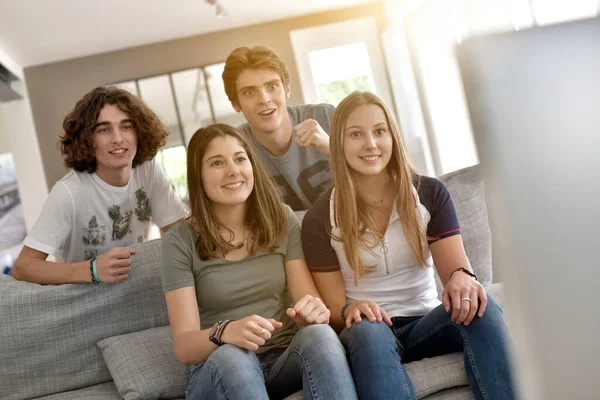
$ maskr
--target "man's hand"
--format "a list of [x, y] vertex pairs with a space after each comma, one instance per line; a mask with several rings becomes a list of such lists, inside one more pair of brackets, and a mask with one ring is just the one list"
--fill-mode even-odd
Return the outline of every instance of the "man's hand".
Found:
[[295, 140], [298, 145], [302, 147], [308, 147], [313, 148], [323, 154], [329, 155], [329, 136], [322, 128], [316, 120], [312, 119], [307, 119], [295, 126], [296, 136]]
[[126, 247], [113, 247], [106, 253], [97, 259], [96, 268], [101, 282], [106, 283], [116, 283], [128, 279], [128, 274], [130, 270], [131, 261], [130, 256], [135, 254], [137, 252]]

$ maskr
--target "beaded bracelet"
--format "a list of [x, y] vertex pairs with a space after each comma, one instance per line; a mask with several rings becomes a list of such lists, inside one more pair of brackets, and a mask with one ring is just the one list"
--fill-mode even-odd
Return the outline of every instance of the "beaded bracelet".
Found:
[[354, 302], [350, 301], [349, 300], [341, 309], [341, 318], [342, 322], [344, 322], [346, 321], [345, 312], [346, 308], [351, 304]]
[[96, 285], [101, 283], [101, 281], [98, 275], [96, 264], [97, 259], [95, 257], [90, 260], [90, 263], [91, 282]]

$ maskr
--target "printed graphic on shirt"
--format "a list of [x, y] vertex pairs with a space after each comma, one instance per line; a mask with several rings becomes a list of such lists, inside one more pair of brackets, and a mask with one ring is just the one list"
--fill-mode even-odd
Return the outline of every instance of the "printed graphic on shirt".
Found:
[[84, 252], [84, 260], [90, 260], [98, 256], [98, 249], [85, 249]]
[[88, 224], [88, 227], [83, 229], [83, 243], [87, 245], [102, 245], [105, 243], [106, 235], [106, 227], [98, 224], [96, 216], [94, 214], [91, 218]]
[[[329, 188], [330, 182], [329, 168], [328, 161], [324, 160], [320, 160], [300, 172], [297, 179], [297, 183], [306, 198], [310, 204], [314, 204], [321, 194]], [[282, 175], [274, 175], [273, 177], [284, 199], [284, 203], [289, 205], [294, 210], [303, 210], [307, 208], [299, 197]]]
[[310, 203], [314, 204], [321, 194], [328, 189], [330, 181], [329, 168], [329, 163], [325, 160], [320, 160], [300, 172], [297, 182]]
[[135, 197], [137, 205], [135, 209], [135, 213], [139, 221], [146, 222], [150, 220], [151, 214], [151, 210], [148, 196], [146, 192], [143, 188], [139, 188], [139, 189], [135, 191]]
[[128, 210], [121, 214], [121, 209], [119, 205], [114, 205], [109, 208], [108, 213], [110, 217], [113, 221], [112, 232], [112, 240], [120, 240], [124, 238], [128, 233], [131, 233], [130, 227], [132, 216], [132, 210]]

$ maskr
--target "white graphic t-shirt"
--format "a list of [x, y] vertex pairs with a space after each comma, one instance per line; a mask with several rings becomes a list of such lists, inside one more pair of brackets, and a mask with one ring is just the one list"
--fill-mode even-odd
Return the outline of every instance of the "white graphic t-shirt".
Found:
[[161, 228], [187, 216], [187, 208], [174, 191], [162, 169], [155, 160], [140, 164], [133, 169], [128, 184], [123, 187], [111, 186], [98, 177], [95, 173], [79, 172], [71, 170], [54, 185], [34, 226], [24, 241], [24, 245], [37, 250], [54, 256], [57, 262], [76, 262], [86, 260], [99, 256], [114, 247], [125, 247], [148, 240], [151, 226], [150, 220]]

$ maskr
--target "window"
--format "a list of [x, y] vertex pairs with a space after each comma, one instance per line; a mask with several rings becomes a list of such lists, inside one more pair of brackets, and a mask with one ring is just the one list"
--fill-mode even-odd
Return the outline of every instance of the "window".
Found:
[[[399, 33], [394, 35], [408, 50], [402, 64], [393, 65], [390, 76], [392, 81], [409, 69], [415, 70], [411, 81], [418, 88], [414, 95], [406, 96], [405, 84], [394, 89], [394, 96], [408, 104], [420, 106], [436, 176], [478, 163], [478, 158], [472, 134], [468, 112], [462, 86], [462, 81], [455, 54], [455, 45], [470, 36], [525, 29], [537, 25], [543, 25], [596, 16], [600, 8], [600, 2], [596, 0], [417, 0], [403, 2], [384, 0], [387, 13]], [[406, 115], [411, 115], [410, 110], [405, 107], [400, 119], [401, 126]], [[386, 56], [391, 60], [398, 46], [394, 46]]]
[[308, 54], [309, 62], [313, 79], [317, 89], [318, 101], [331, 104], [337, 106], [341, 100], [354, 91], [368, 91], [375, 92], [375, 88], [366, 45], [364, 42], [357, 43], [314, 51]]

